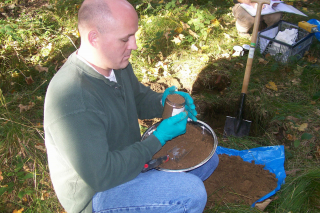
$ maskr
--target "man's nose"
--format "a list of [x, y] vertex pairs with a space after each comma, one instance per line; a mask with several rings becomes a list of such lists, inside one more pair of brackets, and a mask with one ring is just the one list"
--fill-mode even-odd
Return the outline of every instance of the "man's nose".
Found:
[[137, 49], [136, 39], [134, 35], [130, 41], [128, 48], [128, 49], [135, 50]]

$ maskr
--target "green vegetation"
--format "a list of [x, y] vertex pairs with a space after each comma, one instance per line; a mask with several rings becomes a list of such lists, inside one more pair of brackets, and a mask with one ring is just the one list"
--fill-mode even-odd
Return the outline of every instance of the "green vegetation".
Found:
[[[17, 209], [26, 212], [64, 212], [54, 193], [50, 179], [44, 142], [43, 119], [43, 108], [46, 89], [51, 79], [67, 58], [81, 44], [77, 29], [77, 11], [82, 1], [78, 0], [63, 1], [55, 0], [31, 1], [5, 0], [0, 5], [0, 212], [12, 212]], [[237, 106], [236, 102], [240, 94], [247, 57], [231, 57], [233, 45], [250, 44], [249, 40], [238, 37], [231, 9], [233, 4], [232, 0], [221, 1], [215, 0], [208, 1], [202, 0], [130, 0], [139, 13], [140, 27], [137, 35], [138, 51], [134, 51], [131, 60], [137, 76], [141, 80], [155, 82], [163, 75], [178, 78], [186, 91], [191, 91], [196, 103], [205, 103], [204, 111], [200, 111], [200, 118], [209, 124], [221, 122], [221, 116], [233, 116]], [[286, 150], [285, 168], [289, 173], [285, 183], [265, 210], [269, 212], [319, 212], [320, 180], [319, 168], [320, 150], [320, 42], [314, 39], [310, 49], [302, 59], [294, 60], [287, 64], [282, 64], [271, 57], [265, 58], [256, 51], [253, 65], [245, 114], [247, 119], [253, 121], [252, 137], [223, 139], [218, 126], [217, 131], [220, 146], [242, 150], [261, 146], [284, 145]], [[301, 1], [292, 0], [291, 3], [310, 17], [304, 17], [285, 13], [283, 19], [295, 24], [314, 18], [320, 20], [320, 4], [317, 0]], [[207, 212], [239, 212], [258, 211], [246, 206], [228, 204], [207, 210]], [[218, 75], [222, 80], [229, 81], [222, 89], [212, 82], [217, 82]], [[194, 93], [193, 82], [198, 82], [202, 89]]]

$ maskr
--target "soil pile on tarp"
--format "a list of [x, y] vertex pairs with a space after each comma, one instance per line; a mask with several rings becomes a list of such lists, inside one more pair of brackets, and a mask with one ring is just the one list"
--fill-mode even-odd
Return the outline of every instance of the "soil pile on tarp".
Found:
[[204, 182], [208, 196], [207, 207], [230, 203], [234, 203], [252, 205], [256, 201], [273, 190], [277, 187], [277, 181], [275, 174], [271, 173], [267, 170], [265, 170], [263, 165], [254, 164], [254, 161], [248, 162], [243, 161], [241, 157], [237, 156], [230, 156], [222, 153], [219, 157], [219, 164], [217, 168], [209, 178]]

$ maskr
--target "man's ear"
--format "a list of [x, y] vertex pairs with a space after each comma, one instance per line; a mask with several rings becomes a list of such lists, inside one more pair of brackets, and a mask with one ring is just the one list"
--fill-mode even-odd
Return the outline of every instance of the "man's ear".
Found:
[[97, 47], [98, 36], [98, 32], [95, 30], [91, 30], [88, 34], [88, 40], [90, 44], [94, 47]]

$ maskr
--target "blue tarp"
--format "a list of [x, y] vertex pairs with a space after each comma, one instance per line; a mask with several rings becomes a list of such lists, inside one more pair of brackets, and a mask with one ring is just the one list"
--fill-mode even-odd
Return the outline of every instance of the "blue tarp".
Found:
[[276, 189], [275, 189], [252, 204], [252, 207], [254, 207], [256, 202], [260, 202], [268, 198], [273, 195], [279, 190], [281, 186], [285, 181], [286, 175], [284, 167], [285, 155], [284, 146], [281, 145], [277, 146], [269, 146], [250, 149], [241, 151], [222, 147], [218, 145], [216, 152], [218, 154], [226, 154], [230, 156], [240, 156], [244, 161], [248, 162], [255, 161], [255, 164], [265, 165], [264, 169], [265, 169], [275, 174], [276, 178], [278, 179], [278, 183]]

